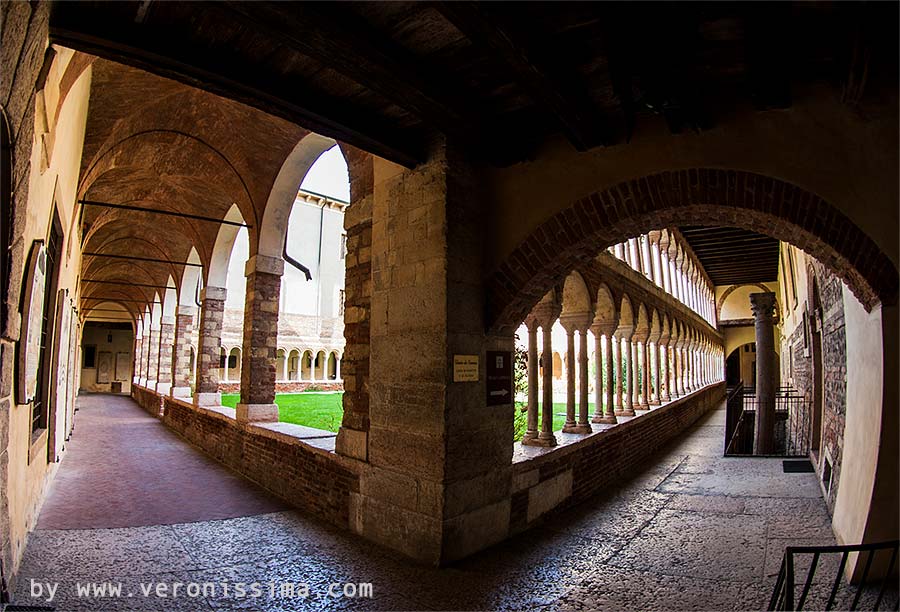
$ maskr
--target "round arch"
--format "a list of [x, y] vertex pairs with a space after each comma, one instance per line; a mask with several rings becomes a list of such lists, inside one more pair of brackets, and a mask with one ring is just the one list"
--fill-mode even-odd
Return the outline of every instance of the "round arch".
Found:
[[[708, 225], [739, 227], [758, 232], [794, 245], [810, 254], [843, 280], [868, 311], [879, 303], [896, 304], [899, 280], [895, 266], [873, 241], [836, 208], [819, 197], [795, 185], [774, 178], [740, 170], [695, 168], [663, 172], [623, 182], [580, 199], [542, 224], [501, 263], [488, 282], [489, 315], [488, 328], [495, 329], [513, 329], [556, 281], [551, 271], [573, 268], [588, 261], [603, 249], [648, 230], [696, 219]], [[541, 245], [554, 245], [549, 250]]]

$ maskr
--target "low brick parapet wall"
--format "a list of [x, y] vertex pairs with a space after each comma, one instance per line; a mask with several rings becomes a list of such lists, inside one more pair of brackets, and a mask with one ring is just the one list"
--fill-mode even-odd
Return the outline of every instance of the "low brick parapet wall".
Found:
[[518, 533], [539, 522], [549, 514], [565, 509], [584, 501], [647, 467], [647, 461], [686, 430], [702, 416], [722, 403], [725, 398], [725, 382], [711, 385], [613, 427], [580, 438], [576, 441], [514, 463], [510, 517], [510, 534]]
[[317, 447], [283, 431], [285, 424], [242, 424], [235, 421], [233, 408], [201, 408], [180, 400], [166, 397], [163, 421], [169, 428], [213, 458], [299, 509], [307, 512], [335, 525], [348, 528], [350, 519], [350, 493], [359, 491], [359, 478], [355, 462], [336, 455], [333, 451]]
[[161, 417], [164, 409], [163, 402], [163, 397], [156, 393], [156, 391], [136, 384], [131, 384], [131, 397], [149, 414], [157, 418]]

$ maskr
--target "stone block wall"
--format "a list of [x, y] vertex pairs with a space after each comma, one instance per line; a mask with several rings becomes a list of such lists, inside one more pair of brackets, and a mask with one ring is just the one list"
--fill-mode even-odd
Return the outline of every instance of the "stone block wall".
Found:
[[177, 399], [165, 398], [165, 424], [203, 452], [266, 489], [295, 507], [339, 527], [347, 528], [350, 520], [350, 494], [359, 490], [359, 479], [352, 462], [344, 459], [332, 452], [316, 448], [266, 426], [238, 423], [233, 417], [213, 409], [199, 408]]
[[718, 383], [707, 387], [603, 432], [587, 436], [583, 440], [529, 460], [513, 464], [512, 496], [509, 521], [511, 534], [520, 532], [532, 526], [549, 513], [562, 510], [584, 501], [646, 467], [649, 459], [681, 434], [702, 416], [723, 403], [725, 395], [725, 383]]

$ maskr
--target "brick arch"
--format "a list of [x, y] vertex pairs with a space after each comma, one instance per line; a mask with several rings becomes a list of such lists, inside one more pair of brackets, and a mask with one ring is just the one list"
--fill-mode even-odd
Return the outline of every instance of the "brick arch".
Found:
[[725, 290], [716, 304], [716, 313], [717, 317], [721, 315], [721, 309], [727, 299], [733, 292], [742, 287], [750, 286], [754, 286], [758, 288], [763, 292], [767, 293], [773, 291], [761, 283], [742, 283], [740, 284], [732, 285]]
[[878, 303], [896, 304], [898, 289], [898, 271], [874, 242], [837, 209], [814, 194], [799, 187], [774, 178], [738, 170], [700, 168], [664, 172], [626, 181], [580, 199], [542, 224], [508, 256], [488, 281], [489, 327], [496, 330], [515, 327], [553, 283], [577, 265], [585, 263], [608, 246], [660, 227], [683, 224], [710, 224], [748, 229], [789, 243], [809, 253], [843, 280], [868, 311]]

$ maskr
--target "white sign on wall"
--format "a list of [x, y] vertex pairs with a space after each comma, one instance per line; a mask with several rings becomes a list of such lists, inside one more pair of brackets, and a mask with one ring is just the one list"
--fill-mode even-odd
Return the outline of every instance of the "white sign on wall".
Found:
[[23, 324], [20, 344], [17, 393], [17, 404], [29, 404], [35, 398], [38, 382], [38, 373], [41, 356], [41, 338], [44, 310], [45, 279], [47, 262], [46, 249], [43, 240], [35, 240], [32, 245], [26, 272], [25, 293], [23, 304]]

